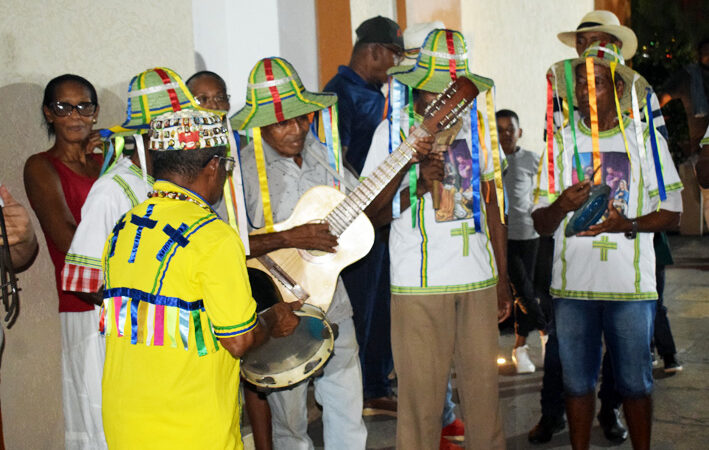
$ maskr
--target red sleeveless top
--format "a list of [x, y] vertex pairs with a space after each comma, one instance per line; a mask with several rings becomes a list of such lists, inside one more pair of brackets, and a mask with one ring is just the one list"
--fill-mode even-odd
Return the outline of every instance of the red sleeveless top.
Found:
[[[88, 177], [75, 173], [60, 160], [52, 156], [47, 152], [40, 153], [47, 158], [55, 169], [60, 179], [65, 200], [77, 225], [81, 220], [81, 209], [96, 178]], [[84, 302], [71, 292], [61, 290], [61, 273], [63, 269], [66, 253], [59, 250], [45, 231], [44, 235], [55, 271], [55, 280], [59, 297], [59, 312], [80, 312], [94, 310], [94, 305]], [[100, 161], [100, 157], [96, 155], [91, 155], [96, 158]]]

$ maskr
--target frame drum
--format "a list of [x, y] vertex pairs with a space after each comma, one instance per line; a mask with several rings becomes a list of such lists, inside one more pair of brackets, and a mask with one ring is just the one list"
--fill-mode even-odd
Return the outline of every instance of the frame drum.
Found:
[[243, 356], [241, 360], [241, 374], [250, 383], [260, 388], [273, 389], [286, 388], [294, 385], [308, 378], [317, 372], [328, 360], [332, 354], [334, 347], [334, 333], [321, 308], [305, 303], [300, 309], [293, 312], [300, 317], [300, 322], [291, 335], [279, 338], [270, 337], [264, 344]]

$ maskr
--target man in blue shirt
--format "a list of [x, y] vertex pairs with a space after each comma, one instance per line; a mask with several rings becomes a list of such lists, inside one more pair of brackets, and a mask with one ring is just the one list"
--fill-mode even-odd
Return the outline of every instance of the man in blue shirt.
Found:
[[[356, 30], [357, 37], [348, 66], [340, 66], [337, 73], [325, 86], [324, 91], [335, 92], [338, 96], [339, 130], [346, 165], [357, 175], [361, 172], [369, 149], [374, 131], [384, 117], [385, 99], [380, 87], [388, 80], [387, 70], [402, 61], [404, 45], [401, 28], [393, 21], [380, 15], [363, 22]], [[364, 415], [386, 414], [395, 416], [397, 407], [395, 400], [391, 398], [391, 388], [388, 376], [393, 367], [390, 340], [390, 292], [388, 244], [386, 238], [388, 231], [388, 227], [377, 231], [372, 249], [368, 255], [341, 273], [351, 301], [363, 375]]]

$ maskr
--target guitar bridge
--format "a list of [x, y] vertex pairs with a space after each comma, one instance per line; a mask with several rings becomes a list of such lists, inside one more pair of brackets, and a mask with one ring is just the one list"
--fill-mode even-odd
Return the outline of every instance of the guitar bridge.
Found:
[[257, 258], [261, 263], [271, 274], [278, 281], [301, 302], [305, 302], [310, 296], [310, 294], [306, 292], [304, 288], [288, 275], [286, 271], [281, 268], [272, 258], [267, 255], [263, 255]]

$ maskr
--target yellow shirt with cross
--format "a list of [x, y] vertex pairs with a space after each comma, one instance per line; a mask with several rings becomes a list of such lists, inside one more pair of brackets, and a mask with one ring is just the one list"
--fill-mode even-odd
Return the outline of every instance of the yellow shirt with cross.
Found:
[[235, 231], [220, 219], [203, 199], [193, 192], [166, 181], [157, 181], [153, 188], [159, 192], [176, 192], [179, 198], [151, 198], [126, 213], [115, 226], [105, 246], [103, 260], [105, 287], [101, 324], [106, 334], [106, 357], [103, 380], [103, 414], [105, 435], [109, 448], [121, 449], [148, 448], [154, 449], [199, 448], [240, 449], [242, 444], [239, 428], [238, 390], [239, 382], [239, 363], [217, 340], [246, 333], [256, 326], [255, 302], [252, 298], [247, 274], [243, 245]]

